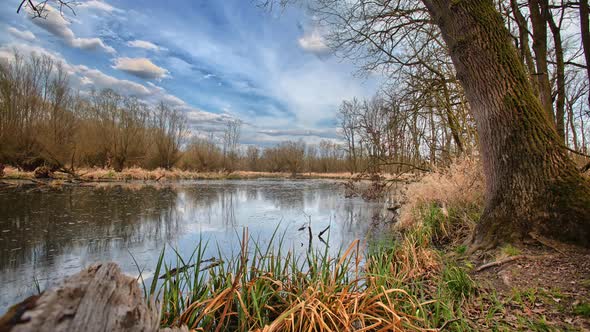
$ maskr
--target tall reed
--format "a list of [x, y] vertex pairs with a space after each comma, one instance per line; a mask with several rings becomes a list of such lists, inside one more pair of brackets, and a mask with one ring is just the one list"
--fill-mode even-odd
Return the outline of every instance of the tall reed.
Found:
[[[431, 305], [433, 301], [425, 301], [422, 295], [416, 296], [410, 285], [403, 282], [402, 276], [409, 274], [410, 265], [396, 257], [400, 250], [395, 246], [373, 250], [363, 250], [358, 239], [332, 258], [327, 247], [308, 250], [297, 254], [295, 249], [286, 250], [283, 245], [285, 233], [280, 234], [278, 227], [265, 245], [260, 240], [251, 240], [246, 228], [240, 238], [240, 253], [231, 257], [221, 257], [221, 249], [216, 259], [206, 259], [205, 254], [208, 244], [200, 241], [189, 258], [185, 259], [175, 250], [176, 267], [172, 268], [164, 259], [164, 251], [160, 256], [152, 282], [148, 285], [144, 284], [146, 296], [159, 298], [162, 305], [162, 326], [177, 326], [186, 325], [190, 328], [202, 331], [426, 331], [431, 319], [424, 305]], [[161, 285], [156, 280], [160, 274]]]

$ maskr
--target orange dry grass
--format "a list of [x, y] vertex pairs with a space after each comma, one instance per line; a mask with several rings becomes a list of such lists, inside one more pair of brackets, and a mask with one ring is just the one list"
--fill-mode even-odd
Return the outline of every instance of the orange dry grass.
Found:
[[4, 170], [4, 177], [8, 179], [22, 179], [31, 178], [33, 177], [32, 172], [24, 172], [20, 171], [16, 168], [10, 166], [6, 166]]
[[396, 309], [396, 304], [403, 300], [412, 303], [412, 298], [406, 291], [399, 289], [386, 289], [382, 287], [378, 293], [355, 291], [347, 288], [339, 291], [326, 287], [322, 283], [314, 287], [310, 286], [297, 296], [286, 310], [273, 322], [258, 331], [268, 332], [281, 331], [423, 331], [424, 329], [414, 324], [416, 318]]
[[[367, 255], [364, 266], [358, 239], [354, 241], [344, 253], [335, 258], [311, 253], [304, 261], [310, 265], [300, 266], [297, 258], [289, 253], [285, 256], [266, 253], [252, 257], [248, 255], [248, 233], [244, 230], [240, 256], [208, 271], [208, 277], [195, 284], [189, 279], [168, 278], [165, 282], [163, 323], [167, 326], [185, 326], [198, 331], [255, 331], [264, 332], [287, 331], [429, 331], [424, 308], [420, 300], [402, 287], [404, 283], [388, 270], [398, 271], [398, 263], [391, 250], [379, 252], [379, 256]], [[183, 289], [184, 282], [194, 286], [190, 289]]]
[[[97, 168], [80, 168], [76, 170], [76, 174], [85, 180], [96, 181], [155, 180], [180, 180], [185, 179], [189, 180], [202, 179], [244, 179], [275, 178], [284, 179], [293, 178], [293, 174], [288, 172], [268, 172], [246, 171], [236, 171], [229, 173], [221, 171], [216, 172], [212, 171], [204, 172], [183, 170], [175, 168], [168, 170], [160, 168], [150, 170], [138, 167], [130, 167], [116, 173], [113, 169]], [[362, 178], [367, 176], [362, 174], [352, 174], [347, 172], [333, 173], [304, 172], [296, 175], [295, 178], [316, 179], [343, 179]], [[33, 172], [23, 172], [13, 167], [7, 166], [5, 170], [5, 178], [10, 179], [30, 179], [34, 178]], [[70, 175], [63, 173], [57, 172], [53, 175], [57, 178], [66, 178]], [[381, 174], [386, 179], [394, 178], [392, 174]]]
[[475, 158], [466, 157], [457, 160], [449, 167], [445, 169], [439, 169], [425, 176], [419, 181], [409, 185], [406, 194], [407, 201], [402, 208], [400, 218], [399, 227], [403, 229], [408, 229], [413, 227], [421, 218], [416, 215], [418, 208], [422, 205], [435, 203], [442, 207], [445, 212], [447, 207], [472, 205], [483, 203], [484, 187], [484, 179], [479, 161]]

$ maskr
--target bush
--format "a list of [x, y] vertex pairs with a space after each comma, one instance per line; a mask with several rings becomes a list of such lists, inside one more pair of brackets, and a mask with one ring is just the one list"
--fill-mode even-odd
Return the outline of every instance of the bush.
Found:
[[479, 218], [483, 204], [484, 188], [484, 181], [480, 163], [476, 158], [467, 158], [458, 159], [446, 169], [438, 169], [424, 177], [419, 181], [409, 185], [405, 195], [405, 202], [400, 213], [400, 219], [397, 227], [401, 230], [411, 229], [415, 227], [427, 227], [436, 242], [447, 243], [459, 238], [472, 229], [475, 223]]

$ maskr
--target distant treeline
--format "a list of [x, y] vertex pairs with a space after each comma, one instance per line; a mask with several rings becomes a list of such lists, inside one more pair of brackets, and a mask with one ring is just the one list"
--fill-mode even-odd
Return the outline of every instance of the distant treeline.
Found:
[[174, 167], [197, 171], [232, 171], [239, 170], [298, 173], [305, 172], [402, 172], [417, 169], [428, 169], [431, 165], [447, 163], [452, 157], [472, 148], [475, 142], [465, 107], [458, 94], [448, 94], [451, 100], [448, 107], [430, 107], [429, 112], [420, 112], [424, 108], [413, 99], [396, 96], [378, 95], [369, 100], [360, 101], [355, 99], [343, 102], [338, 116], [343, 145], [326, 139], [317, 144], [306, 144], [301, 141], [287, 141], [272, 147], [243, 146], [239, 144], [241, 123], [237, 120], [229, 121], [220, 136], [190, 133], [185, 113], [163, 102], [153, 105], [134, 97], [123, 96], [109, 89], [84, 93], [78, 91], [71, 85], [66, 67], [47, 56], [32, 55], [25, 57], [15, 52], [12, 60], [0, 64], [0, 164], [11, 165], [30, 172], [41, 165], [71, 173], [82, 167], [110, 168], [116, 171], [135, 166], [149, 169]]
[[46, 165], [56, 169], [74, 170], [78, 166], [90, 166], [111, 167], [118, 171], [129, 165], [138, 165], [149, 168], [159, 167], [170, 168], [178, 162], [181, 156], [181, 144], [188, 131], [184, 114], [162, 103], [152, 107], [134, 97], [124, 97], [111, 90], [95, 91], [85, 96], [74, 90], [69, 82], [69, 75], [63, 65], [47, 56], [33, 56], [24, 57], [15, 52], [13, 60], [0, 65], [0, 162], [13, 165], [26, 170], [31, 170], [41, 165]]
[[14, 166], [24, 170], [31, 171], [40, 166], [72, 172], [81, 167], [95, 167], [110, 168], [119, 171], [126, 167], [137, 166], [149, 169], [178, 167], [184, 169], [203, 171], [236, 170], [302, 172], [338, 172], [347, 171], [347, 159], [343, 150], [338, 144], [323, 140], [318, 146], [305, 144], [301, 142], [285, 142], [273, 147], [263, 149], [255, 146], [239, 148], [240, 125], [238, 121], [229, 122], [221, 139], [205, 138], [190, 133], [184, 113], [162, 102], [154, 106], [134, 97], [123, 96], [110, 89], [82, 94], [71, 86], [66, 68], [49, 57], [33, 55], [25, 57], [15, 52], [13, 60], [0, 64], [0, 163]]
[[200, 171], [233, 170], [240, 170], [274, 172], [288, 172], [292, 173], [313, 172], [321, 173], [334, 172], [345, 172], [350, 171], [349, 162], [345, 152], [339, 144], [325, 140], [316, 145], [306, 144], [301, 141], [287, 141], [272, 147], [262, 148], [255, 146], [249, 146], [238, 153], [224, 153], [224, 149], [215, 144], [211, 140], [195, 138], [189, 143], [179, 166], [184, 169], [191, 169]]

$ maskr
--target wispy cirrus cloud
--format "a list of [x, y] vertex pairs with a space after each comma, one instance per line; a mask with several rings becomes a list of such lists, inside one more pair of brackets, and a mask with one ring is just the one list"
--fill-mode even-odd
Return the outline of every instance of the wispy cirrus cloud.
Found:
[[149, 80], [152, 79], [160, 79], [165, 78], [169, 76], [169, 72], [165, 69], [156, 65], [150, 60], [146, 58], [137, 58], [122, 57], [114, 59], [114, 63], [113, 68], [123, 71], [140, 78]]

